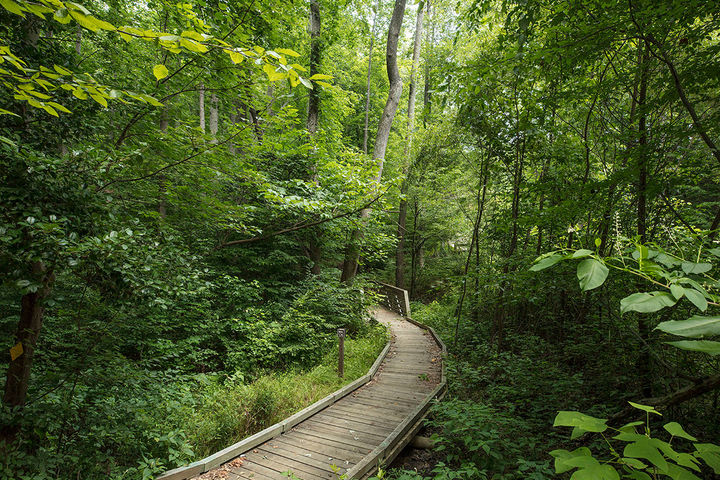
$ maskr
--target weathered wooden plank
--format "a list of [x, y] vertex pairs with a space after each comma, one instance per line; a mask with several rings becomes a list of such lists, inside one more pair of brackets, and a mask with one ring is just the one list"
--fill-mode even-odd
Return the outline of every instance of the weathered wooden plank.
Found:
[[260, 478], [270, 480], [288, 480], [287, 476], [282, 475], [282, 472], [273, 469], [273, 468], [250, 461], [245, 461], [242, 466], [232, 470], [235, 473], [244, 478], [253, 478], [257, 479]]
[[334, 457], [330, 457], [316, 453], [314, 456], [312, 452], [306, 451], [302, 452], [297, 448], [286, 445], [276, 448], [266, 444], [257, 448], [260, 453], [268, 453], [281, 456], [307, 465], [312, 466], [324, 471], [333, 472], [331, 465], [336, 465], [337, 471], [343, 473], [349, 466], [343, 462], [344, 466], [338, 466], [337, 461]]
[[370, 450], [361, 448], [357, 446], [351, 446], [347, 449], [341, 444], [331, 441], [324, 441], [313, 436], [303, 436], [298, 432], [288, 436], [279, 437], [272, 441], [284, 446], [287, 445], [300, 449], [304, 449], [305, 453], [313, 453], [321, 456], [317, 458], [340, 459], [345, 460], [345, 467], [349, 464], [354, 464], [363, 458]]
[[404, 416], [399, 412], [391, 410], [387, 410], [380, 415], [377, 408], [364, 405], [354, 404], [356, 405], [337, 406], [332, 410], [335, 412], [362, 415], [372, 419], [384, 419], [396, 425]]
[[410, 395], [404, 393], [400, 394], [394, 391], [388, 390], [381, 391], [377, 390], [373, 390], [362, 393], [353, 398], [365, 398], [373, 400], [384, 401], [392, 404], [397, 403], [403, 405], [413, 406], [419, 404], [424, 399], [425, 395], [420, 394]]
[[352, 422], [364, 424], [382, 430], [392, 431], [396, 423], [383, 417], [369, 418], [371, 417], [365, 416], [353, 415], [343, 412], [333, 410], [324, 412], [321, 415], [334, 418], [340, 424], [347, 424], [344, 422], [352, 423]]
[[313, 419], [319, 423], [325, 425], [330, 425], [345, 429], [350, 432], [355, 432], [377, 436], [384, 438], [394, 429], [387, 427], [380, 427], [359, 422], [347, 420], [342, 420], [335, 417], [326, 416], [321, 418], [317, 417]]
[[397, 404], [393, 405], [388, 402], [379, 400], [372, 400], [367, 398], [353, 397], [353, 398], [345, 401], [345, 405], [353, 406], [356, 405], [363, 405], [367, 407], [371, 407], [376, 410], [376, 415], [382, 415], [384, 411], [394, 412], [402, 416], [410, 410], [410, 408]]
[[356, 451], [360, 453], [366, 453], [373, 449], [373, 445], [361, 441], [357, 441], [352, 438], [340, 435], [330, 432], [321, 431], [314, 428], [312, 429], [305, 427], [293, 431], [294, 434], [299, 434], [304, 435], [306, 438], [315, 437], [311, 440], [324, 444], [333, 446], [333, 445], [347, 450]]
[[372, 399], [365, 395], [358, 395], [351, 398], [345, 399], [343, 405], [352, 408], [356, 405], [360, 404], [392, 412], [404, 416], [404, 410], [406, 410], [402, 404], [394, 404], [383, 399]]
[[288, 471], [292, 472], [302, 478], [309, 477], [325, 479], [337, 479], [337, 475], [332, 470], [329, 465], [323, 465], [321, 468], [310, 464], [300, 459], [281, 455], [268, 450], [260, 449], [256, 449], [251, 453], [246, 454], [247, 459], [257, 464], [261, 464], [269, 468], [280, 471], [280, 473]]
[[373, 448], [386, 437], [382, 435], [362, 432], [332, 424], [324, 423], [318, 420], [313, 419], [312, 423], [306, 423], [298, 427], [298, 431], [309, 432], [316, 432], [325, 436], [333, 436], [341, 440], [371, 448]]
[[306, 429], [299, 433], [304, 433], [307, 437], [313, 437], [316, 442], [324, 441], [321, 443], [335, 445], [345, 449], [358, 448], [365, 455], [374, 449], [374, 445], [360, 441], [348, 436], [338, 435], [336, 433], [324, 431], [317, 429]]

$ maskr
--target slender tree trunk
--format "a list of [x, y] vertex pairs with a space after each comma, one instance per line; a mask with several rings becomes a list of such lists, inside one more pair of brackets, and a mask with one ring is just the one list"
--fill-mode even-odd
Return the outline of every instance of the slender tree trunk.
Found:
[[[400, 78], [397, 61], [397, 51], [399, 36], [404, 15], [406, 0], [396, 0], [388, 33], [386, 62], [390, 86], [387, 101], [378, 128], [373, 154], [373, 159], [377, 162], [378, 172], [374, 182], [373, 189], [375, 193], [379, 190], [390, 131], [399, 102], [402, 91], [402, 79]], [[351, 243], [355, 245], [348, 245], [341, 278], [342, 282], [351, 282], [357, 272], [359, 253], [359, 244], [362, 234], [361, 230], [365, 225], [370, 214], [370, 208], [361, 211], [361, 226], [353, 232]]]
[[456, 346], [458, 341], [458, 335], [464, 300], [467, 290], [467, 276], [472, 257], [473, 246], [476, 252], [479, 252], [479, 228], [483, 213], [486, 188], [485, 160], [481, 166], [482, 188], [478, 188], [477, 203], [477, 210], [476, 219], [474, 223], [472, 239], [464, 269], [461, 293], [456, 311], [456, 321], [453, 346]]
[[367, 82], [365, 107], [364, 130], [363, 150], [366, 155], [368, 152], [369, 122], [370, 99], [371, 87], [372, 61], [374, 42], [376, 35], [377, 18], [379, 14], [380, 4], [380, 0], [376, 0], [372, 26], [371, 29], [371, 36], [369, 48], [368, 66], [367, 73]]
[[395, 283], [398, 288], [404, 288], [404, 273], [405, 265], [404, 258], [405, 254], [404, 250], [407, 210], [407, 201], [405, 197], [409, 187], [409, 177], [411, 166], [412, 144], [414, 135], [416, 92], [416, 73], [419, 60], [423, 25], [422, 23], [423, 11], [423, 6], [421, 2], [418, 7], [414, 39], [413, 54], [409, 86], [408, 111], [408, 130], [404, 152], [404, 177], [401, 189], [401, 197], [399, 206], [396, 256], [395, 277]]
[[[320, 39], [321, 23], [320, 9], [318, 0], [310, 0], [309, 31], [311, 40], [309, 69], [311, 77], [318, 72], [321, 55], [321, 43]], [[308, 110], [306, 126], [312, 142], [318, 129], [320, 110], [320, 98], [318, 89], [313, 89], [309, 91], [308, 104]], [[320, 243], [320, 229], [311, 234], [308, 240], [308, 246], [306, 250], [310, 261], [312, 262], [311, 271], [312, 275], [319, 275], [321, 272], [321, 265], [322, 251]], [[312, 157], [311, 174], [312, 180], [315, 185], [319, 185], [319, 180], [317, 172], [317, 159], [313, 148], [311, 152]]]
[[[638, 124], [638, 150], [637, 154], [638, 162], [637, 208], [637, 230], [642, 244], [647, 243], [647, 200], [646, 196], [647, 180], [647, 117], [646, 104], [649, 69], [648, 47], [646, 42], [640, 58], [640, 64], [641, 74], [638, 98], [638, 109], [639, 113]], [[638, 358], [637, 370], [640, 376], [642, 393], [644, 397], [650, 397], [652, 393], [652, 360], [649, 347], [650, 327], [647, 319], [642, 315], [638, 315], [638, 332], [643, 341]]]
[[210, 111], [209, 128], [212, 138], [211, 143], [217, 143], [217, 133], [219, 129], [219, 99], [213, 91], [210, 98]]
[[199, 94], [198, 102], [199, 112], [199, 126], [203, 133], [204, 133], [206, 129], [205, 112], [205, 96], [204, 83], [200, 82], [198, 90]]
[[431, 85], [430, 73], [431, 71], [430, 64], [432, 49], [434, 42], [434, 24], [432, 20], [431, 0], [427, 0], [427, 16], [430, 27], [427, 31], [426, 48], [428, 52], [425, 59], [424, 80], [423, 111], [423, 126], [427, 128], [427, 119], [431, 112], [431, 95], [430, 91]]

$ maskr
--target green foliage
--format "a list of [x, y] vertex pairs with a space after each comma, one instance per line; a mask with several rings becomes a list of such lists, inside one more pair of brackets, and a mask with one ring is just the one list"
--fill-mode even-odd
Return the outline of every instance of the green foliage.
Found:
[[320, 364], [308, 371], [269, 374], [259, 378], [251, 384], [245, 384], [240, 372], [233, 375], [223, 384], [212, 384], [200, 395], [201, 401], [185, 426], [190, 433], [190, 442], [198, 452], [200, 457], [207, 455], [280, 421], [290, 415], [365, 374], [388, 340], [384, 327], [374, 326], [367, 337], [359, 338], [346, 337], [345, 350], [345, 378], [339, 379], [337, 375], [337, 346], [325, 354]]
[[[560, 449], [549, 452], [555, 459], [554, 466], [557, 474], [574, 471], [571, 478], [576, 479], [592, 478], [596, 479], [619, 480], [622, 474], [623, 478], [649, 479], [665, 478], [699, 480], [701, 475], [709, 475], [710, 469], [716, 474], [720, 473], [717, 454], [720, 453], [720, 445], [693, 443], [694, 449], [687, 452], [677, 451], [672, 442], [676, 437], [691, 442], [697, 442], [696, 438], [689, 434], [676, 422], [670, 422], [663, 425], [664, 430], [671, 435], [668, 442], [651, 435], [650, 413], [660, 415], [654, 408], [630, 402], [633, 407], [646, 412], [647, 418], [646, 422], [632, 422], [617, 429], [609, 427], [604, 419], [599, 419], [577, 412], [559, 412], [553, 426], [566, 426], [573, 427], [572, 439], [586, 432], [602, 433], [611, 430], [616, 434], [610, 438], [608, 434], [601, 435], [605, 441], [605, 456], [611, 456], [608, 460], [598, 460], [589, 448], [581, 447], [571, 451]], [[643, 431], [637, 431], [642, 425]]]

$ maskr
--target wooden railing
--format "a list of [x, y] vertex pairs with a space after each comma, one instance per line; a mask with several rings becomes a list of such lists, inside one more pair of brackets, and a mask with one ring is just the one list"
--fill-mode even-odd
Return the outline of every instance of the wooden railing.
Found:
[[410, 317], [411, 315], [410, 305], [408, 291], [383, 282], [373, 282], [373, 284], [377, 286], [377, 290], [381, 297], [381, 304], [387, 308], [404, 317]]

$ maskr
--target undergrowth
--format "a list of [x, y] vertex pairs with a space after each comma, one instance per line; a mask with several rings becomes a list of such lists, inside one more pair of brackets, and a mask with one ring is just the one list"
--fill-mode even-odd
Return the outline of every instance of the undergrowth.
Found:
[[337, 346], [325, 355], [321, 363], [308, 371], [294, 371], [268, 374], [249, 384], [245, 384], [240, 380], [231, 378], [223, 384], [209, 384], [201, 395], [201, 402], [189, 419], [186, 430], [189, 434], [189, 441], [199, 459], [278, 422], [365, 374], [368, 370], [386, 343], [388, 337], [384, 326], [376, 325], [364, 338], [345, 337], [345, 374], [342, 380], [337, 375]]

